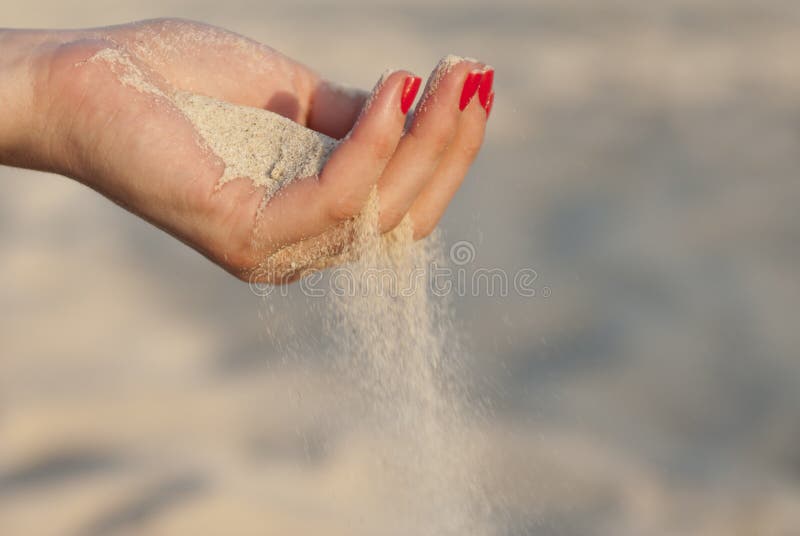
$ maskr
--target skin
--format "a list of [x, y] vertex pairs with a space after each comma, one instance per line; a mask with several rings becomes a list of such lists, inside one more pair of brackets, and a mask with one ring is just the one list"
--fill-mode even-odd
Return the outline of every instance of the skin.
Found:
[[[471, 71], [487, 69], [484, 64], [468, 60], [457, 64], [436, 84], [428, 84], [409, 120], [400, 110], [400, 96], [409, 71], [397, 71], [388, 77], [365, 110], [366, 91], [341, 91], [307, 67], [263, 45], [224, 30], [194, 22], [169, 19], [80, 31], [0, 31], [0, 105], [6, 118], [0, 124], [0, 164], [54, 172], [78, 180], [199, 251], [233, 275], [247, 281], [265, 257], [282, 248], [320, 234], [360, 214], [374, 185], [379, 189], [381, 230], [388, 233], [408, 214], [413, 223], [415, 239], [425, 237], [434, 229], [481, 147], [487, 116], [476, 96], [462, 112], [458, 105], [465, 79]], [[244, 177], [218, 187], [224, 164], [198, 146], [196, 132], [168, 101], [123, 85], [105, 62], [87, 62], [96, 52], [111, 47], [129, 54], [153, 85], [166, 91], [181, 90], [203, 94], [237, 104], [268, 109], [334, 138], [344, 138], [319, 176], [297, 179], [267, 204], [260, 217], [256, 217], [263, 193]]]

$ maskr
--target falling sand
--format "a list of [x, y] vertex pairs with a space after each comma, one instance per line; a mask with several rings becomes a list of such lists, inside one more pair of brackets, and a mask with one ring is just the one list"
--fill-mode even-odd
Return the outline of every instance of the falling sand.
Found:
[[[475, 439], [467, 436], [467, 413], [459, 371], [461, 351], [447, 305], [429, 292], [428, 268], [442, 261], [437, 238], [414, 242], [412, 224], [408, 217], [389, 234], [378, 233], [378, 198], [374, 191], [361, 216], [324, 234], [284, 249], [264, 260], [264, 270], [301, 273], [346, 262], [331, 279], [337, 291], [326, 293], [327, 332], [349, 384], [354, 386], [366, 415], [386, 440], [387, 452], [374, 453], [381, 474], [375, 480], [399, 489], [404, 501], [392, 505], [397, 523], [385, 528], [383, 534], [434, 536], [489, 534], [487, 501], [481, 494], [477, 469]], [[194, 126], [202, 144], [225, 163], [219, 186], [237, 177], [247, 177], [266, 190], [263, 205], [294, 179], [318, 175], [338, 142], [269, 111], [230, 104], [205, 96], [159, 90], [149, 83], [137, 64], [115, 49], [99, 53], [92, 61], [107, 61], [122, 83], [171, 101]], [[431, 84], [461, 59], [449, 55], [438, 66]], [[293, 340], [290, 344], [301, 345], [303, 340]]]

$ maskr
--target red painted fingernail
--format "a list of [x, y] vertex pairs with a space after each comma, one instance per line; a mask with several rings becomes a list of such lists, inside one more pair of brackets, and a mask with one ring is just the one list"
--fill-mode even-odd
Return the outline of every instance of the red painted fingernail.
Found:
[[487, 118], [489, 117], [493, 105], [495, 94], [494, 92], [491, 92], [488, 96], [486, 100], [486, 104], [484, 106], [486, 113]]
[[460, 99], [459, 108], [462, 112], [465, 109], [472, 99], [479, 87], [483, 74], [481, 71], [475, 71], [469, 73], [465, 81]]
[[479, 100], [481, 104], [484, 108], [487, 108], [487, 104], [489, 100], [489, 97], [492, 92], [493, 83], [494, 75], [494, 69], [489, 69], [483, 73], [483, 77], [479, 86], [478, 91]]
[[403, 114], [406, 114], [409, 110], [415, 99], [419, 90], [421, 83], [421, 78], [416, 76], [408, 76], [405, 81], [401, 96], [401, 110]]

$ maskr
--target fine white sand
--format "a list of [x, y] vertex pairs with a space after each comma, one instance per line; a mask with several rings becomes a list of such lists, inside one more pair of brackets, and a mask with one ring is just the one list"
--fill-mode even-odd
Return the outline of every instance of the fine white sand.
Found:
[[269, 111], [231, 104], [207, 97], [179, 91], [173, 101], [192, 123], [211, 151], [225, 163], [225, 169], [219, 184], [241, 177], [250, 178], [256, 185], [266, 187], [266, 195], [269, 199], [277, 190], [297, 178], [318, 175], [337, 143], [334, 139], [304, 127], [295, 122]]

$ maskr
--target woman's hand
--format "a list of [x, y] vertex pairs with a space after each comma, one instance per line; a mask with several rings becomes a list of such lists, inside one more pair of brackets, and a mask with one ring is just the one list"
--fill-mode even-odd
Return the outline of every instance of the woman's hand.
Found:
[[[247, 279], [267, 256], [285, 247], [324, 233], [361, 212], [375, 184], [379, 190], [381, 231], [387, 232], [409, 214], [417, 239], [432, 232], [478, 152], [493, 99], [491, 69], [476, 61], [444, 62], [434, 71], [414, 114], [406, 128], [407, 100], [416, 80], [403, 70], [389, 75], [365, 108], [367, 92], [347, 90], [324, 80], [308, 68], [263, 45], [221, 29], [182, 20], [156, 20], [115, 27], [74, 32], [0, 32], [3, 108], [16, 111], [0, 128], [0, 163], [57, 172], [77, 179], [188, 244], [240, 278]], [[201, 94], [236, 104], [267, 109], [337, 139], [347, 135], [332, 154], [319, 176], [300, 179], [287, 186], [258, 213], [264, 192], [242, 177], [217, 188], [225, 164], [199, 146], [193, 125], [166, 99], [133, 86], [108, 63], [89, 60], [105, 48], [120, 52], [145, 75], [144, 83], [167, 94], [178, 90]]]

